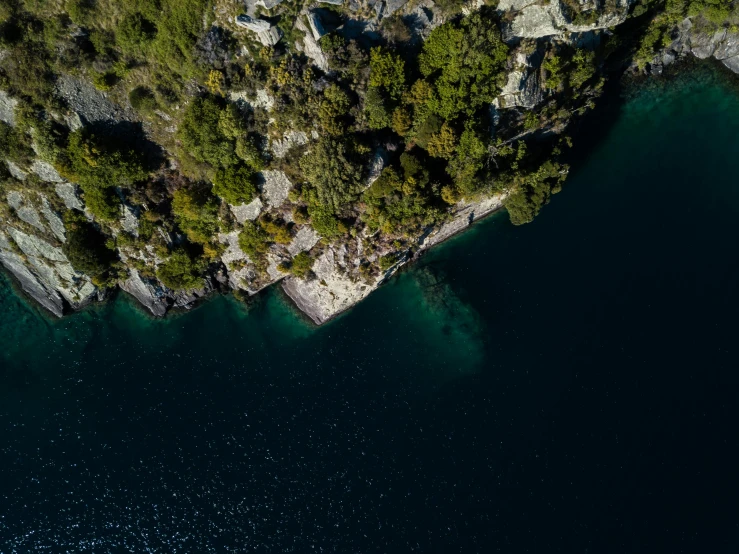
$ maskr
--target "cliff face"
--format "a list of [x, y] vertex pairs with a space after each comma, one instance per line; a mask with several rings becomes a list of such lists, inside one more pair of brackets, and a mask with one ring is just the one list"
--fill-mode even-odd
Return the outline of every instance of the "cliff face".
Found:
[[[32, 151], [17, 152], [7, 138], [6, 171], [0, 202], [0, 261], [30, 297], [57, 317], [105, 298], [114, 286], [124, 290], [157, 318], [174, 308], [186, 309], [215, 291], [237, 290], [249, 296], [280, 281], [284, 291], [316, 324], [322, 324], [366, 298], [404, 264], [488, 214], [507, 206], [518, 223], [529, 221], [559, 188], [567, 169], [556, 161], [568, 140], [561, 138], [572, 118], [586, 111], [598, 93], [608, 31], [628, 18], [629, 0], [602, 3], [501, 1], [494, 12], [478, 3], [440, 7], [430, 1], [336, 1], [334, 13], [306, 3], [297, 15], [277, 2], [247, 6], [247, 15], [237, 15], [234, 6], [216, 2], [214, 26], [206, 25], [193, 48], [208, 82], [184, 81], [176, 95], [167, 79], [148, 89], [137, 84], [153, 76], [136, 66], [122, 69], [111, 46], [78, 74], [58, 73], [51, 88], [51, 100], [42, 108], [22, 96], [0, 91], [0, 116], [5, 134], [32, 140]], [[470, 96], [441, 106], [439, 98], [451, 94], [438, 74], [459, 60], [449, 60], [411, 86], [397, 51], [407, 49], [410, 64], [441, 25], [462, 36], [488, 33], [486, 40], [461, 57], [490, 56], [469, 78], [476, 79], [496, 63], [496, 71], [479, 84], [457, 83]], [[674, 44], [675, 58], [685, 51], [719, 57], [730, 67], [739, 51], [733, 36], [692, 34], [688, 20]], [[104, 270], [91, 249], [70, 256], [69, 233], [80, 226], [103, 237], [107, 254]], [[70, 27], [64, 48], [104, 48], [86, 43], [100, 30], [90, 21]], [[94, 140], [111, 132], [139, 137], [137, 144], [114, 151]], [[140, 145], [154, 145], [159, 160], [146, 170]], [[481, 106], [458, 108], [488, 86]], [[284, 16], [281, 29], [259, 15], [265, 11]], [[200, 113], [188, 123], [187, 112], [204, 97]], [[103, 161], [116, 166], [109, 173], [96, 174]], [[322, 174], [310, 168], [306, 158], [322, 163]], [[145, 50], [123, 50], [128, 55], [144, 55]], [[73, 153], [71, 137], [82, 143]], [[219, 139], [206, 147], [196, 141]], [[476, 18], [481, 7], [487, 19]], [[379, 78], [373, 71], [390, 71]]]
[[739, 32], [724, 26], [713, 26], [697, 25], [691, 18], [686, 18], [677, 25], [671, 32], [673, 39], [671, 43], [657, 54], [646, 69], [647, 72], [658, 75], [662, 73], [664, 67], [671, 65], [690, 55], [700, 59], [714, 58], [734, 73], [739, 73]]

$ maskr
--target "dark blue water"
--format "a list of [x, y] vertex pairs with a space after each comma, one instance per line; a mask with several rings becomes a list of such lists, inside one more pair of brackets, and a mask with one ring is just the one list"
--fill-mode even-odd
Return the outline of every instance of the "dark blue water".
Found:
[[739, 548], [739, 383], [737, 350], [739, 201], [739, 94], [707, 69], [641, 89], [622, 105], [614, 122], [603, 116], [603, 129], [591, 136], [564, 190], [532, 225], [514, 229], [501, 214], [435, 250], [345, 316], [318, 330], [304, 323], [276, 291], [248, 312], [230, 299], [218, 298], [189, 314], [158, 322], [146, 318], [126, 299], [59, 321], [50, 322], [0, 284], [0, 552], [332, 552], [735, 553]]

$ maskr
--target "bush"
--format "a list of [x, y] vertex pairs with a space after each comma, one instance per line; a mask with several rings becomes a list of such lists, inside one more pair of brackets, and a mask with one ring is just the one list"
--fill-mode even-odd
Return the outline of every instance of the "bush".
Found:
[[156, 36], [157, 32], [155, 24], [148, 20], [140, 13], [133, 13], [125, 16], [122, 20], [116, 32], [116, 39], [118, 44], [123, 52], [131, 54], [140, 52], [153, 41]]
[[386, 271], [393, 267], [398, 261], [398, 257], [396, 253], [390, 253], [383, 256], [379, 258], [379, 266], [382, 271]]
[[222, 116], [225, 123], [230, 123], [230, 116], [213, 97], [195, 98], [186, 109], [178, 131], [178, 137], [186, 151], [197, 161], [209, 164], [214, 167], [226, 167], [237, 164], [239, 160], [235, 152], [235, 141], [224, 134], [226, 125], [221, 125]]
[[257, 188], [255, 182], [255, 176], [252, 170], [243, 164], [235, 166], [231, 166], [227, 168], [218, 170], [213, 181], [213, 192], [222, 198], [228, 203], [233, 205], [251, 202], [257, 194]]
[[129, 100], [133, 108], [146, 113], [154, 111], [158, 106], [154, 93], [150, 89], [140, 86], [133, 89], [129, 92]]
[[239, 235], [239, 247], [252, 261], [256, 261], [264, 257], [268, 249], [268, 245], [269, 237], [263, 228], [259, 225], [250, 221], [246, 221]]
[[24, 165], [29, 164], [35, 156], [33, 149], [31, 147], [31, 141], [28, 135], [14, 128], [0, 120], [0, 150], [7, 160], [15, 162]]
[[116, 254], [106, 246], [106, 237], [81, 216], [70, 215], [66, 219], [66, 229], [67, 233], [66, 240], [62, 246], [62, 250], [75, 270], [91, 277], [100, 277], [109, 270], [117, 258]]
[[86, 126], [70, 134], [66, 155], [66, 162], [60, 169], [73, 181], [85, 186], [103, 188], [115, 186], [128, 186], [136, 182], [144, 180], [148, 177], [147, 162], [141, 145], [136, 145], [129, 141], [127, 137], [112, 134], [100, 135], [93, 134]]
[[187, 236], [190, 241], [201, 244], [206, 244], [213, 238], [218, 228], [218, 201], [203, 187], [191, 186], [182, 188], [173, 193], [172, 210], [178, 225]]
[[337, 139], [331, 138], [321, 138], [300, 161], [300, 166], [307, 182], [311, 185], [309, 203], [320, 205], [331, 212], [336, 213], [353, 200], [361, 189], [362, 168], [355, 160], [347, 144]]
[[113, 187], [107, 187], [103, 188], [89, 185], [81, 185], [84, 193], [84, 201], [86, 207], [97, 220], [107, 222], [113, 222], [120, 218], [121, 214], [120, 208], [121, 202]]
[[204, 285], [204, 280], [201, 275], [205, 268], [205, 262], [201, 259], [193, 256], [183, 248], [178, 248], [172, 252], [169, 258], [159, 266], [156, 273], [157, 277], [164, 285], [173, 290], [190, 290], [202, 288]]
[[301, 252], [293, 258], [290, 268], [291, 273], [297, 277], [304, 279], [312, 273], [312, 267], [314, 263], [314, 259], [306, 252]]

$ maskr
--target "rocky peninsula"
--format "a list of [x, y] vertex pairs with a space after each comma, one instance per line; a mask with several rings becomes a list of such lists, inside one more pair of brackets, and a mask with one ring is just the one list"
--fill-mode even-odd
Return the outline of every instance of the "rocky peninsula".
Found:
[[44, 11], [31, 2], [3, 3], [0, 53], [0, 263], [38, 304], [58, 317], [106, 298], [118, 287], [159, 318], [174, 308], [187, 309], [211, 293], [231, 291], [245, 299], [278, 282], [300, 310], [320, 325], [362, 300], [409, 260], [489, 214], [505, 207], [513, 224], [529, 223], [566, 181], [571, 128], [592, 109], [606, 81], [627, 72], [656, 75], [685, 56], [713, 57], [739, 73], [739, 36], [731, 5], [617, 0], [605, 2], [502, 0], [498, 3], [419, 0], [330, 0], [311, 1], [149, 0], [139, 2], [70, 0]]

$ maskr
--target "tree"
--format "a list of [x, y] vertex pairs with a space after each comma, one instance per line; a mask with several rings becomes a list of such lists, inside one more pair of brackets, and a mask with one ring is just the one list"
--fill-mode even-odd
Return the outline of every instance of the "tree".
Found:
[[139, 53], [153, 41], [156, 36], [157, 32], [155, 24], [147, 19], [141, 14], [137, 12], [124, 16], [119, 25], [116, 34], [116, 39], [123, 52], [135, 54]]
[[312, 273], [312, 268], [315, 260], [306, 252], [300, 252], [292, 260], [290, 268], [291, 273], [297, 277], [304, 279]]
[[428, 153], [434, 157], [449, 159], [454, 155], [456, 147], [457, 139], [453, 129], [448, 123], [444, 123], [438, 133], [434, 133], [428, 141], [427, 148]]
[[61, 169], [70, 179], [86, 187], [106, 188], [117, 186], [129, 186], [134, 183], [145, 180], [148, 176], [148, 164], [141, 144], [136, 144], [126, 136], [113, 133], [96, 134], [87, 127], [83, 127], [72, 133], [69, 137], [65, 160], [61, 163]]
[[213, 97], [195, 98], [186, 109], [181, 123], [178, 130], [178, 137], [184, 148], [195, 160], [209, 164], [214, 167], [225, 167], [236, 164], [238, 160], [235, 151], [233, 116], [228, 110], [222, 110], [221, 106]]
[[508, 49], [502, 40], [497, 26], [490, 16], [475, 13], [463, 19], [460, 23], [448, 22], [434, 29], [424, 43], [422, 52], [419, 57], [419, 64], [421, 72], [434, 87], [434, 94], [429, 103], [430, 109], [445, 119], [453, 119], [462, 114], [473, 115], [478, 108], [493, 101], [497, 94], [503, 77]]
[[243, 164], [239, 164], [218, 170], [213, 181], [213, 192], [222, 198], [228, 203], [233, 205], [247, 203], [251, 202], [257, 194], [257, 188], [255, 182], [255, 174], [250, 168]]
[[391, 98], [398, 101], [405, 87], [405, 72], [404, 61], [398, 56], [378, 47], [373, 47], [370, 53], [370, 79], [369, 83], [371, 87], [375, 87], [385, 92]]
[[268, 245], [269, 237], [265, 230], [259, 225], [251, 221], [246, 221], [240, 234], [238, 240], [240, 249], [254, 262], [264, 257], [268, 249]]
[[172, 211], [179, 226], [186, 235], [190, 241], [201, 244], [206, 244], [212, 239], [218, 228], [218, 201], [203, 186], [190, 186], [181, 188], [173, 194], [172, 205]]
[[505, 201], [505, 205], [511, 221], [515, 226], [531, 222], [544, 205], [548, 203], [553, 193], [559, 192], [561, 186], [567, 175], [568, 167], [555, 161], [548, 160], [535, 171], [509, 176], [510, 182], [508, 187], [511, 192]]
[[91, 277], [99, 277], [108, 271], [117, 258], [116, 254], [106, 246], [106, 237], [83, 217], [70, 214], [64, 221], [67, 233], [66, 240], [62, 246], [63, 252], [75, 270]]
[[174, 250], [169, 257], [164, 263], [160, 264], [157, 270], [157, 278], [166, 286], [174, 290], [190, 290], [202, 288], [204, 285], [202, 274], [205, 268], [205, 261], [192, 255], [182, 247]]
[[306, 180], [310, 185], [308, 192], [309, 204], [322, 206], [332, 213], [337, 213], [355, 198], [361, 188], [362, 167], [356, 162], [347, 144], [337, 139], [324, 137], [318, 141], [300, 161], [300, 166]]

